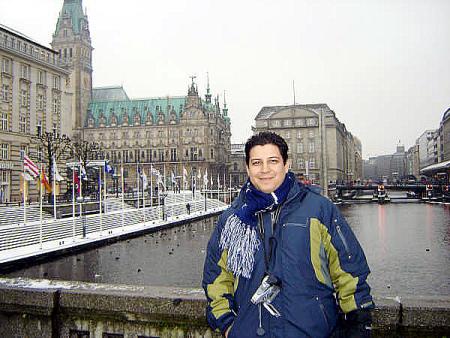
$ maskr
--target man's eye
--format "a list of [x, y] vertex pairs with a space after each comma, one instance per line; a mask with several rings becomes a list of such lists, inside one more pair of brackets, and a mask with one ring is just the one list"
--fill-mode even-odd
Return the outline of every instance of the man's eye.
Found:
[[278, 161], [277, 159], [273, 159], [272, 158], [271, 163], [275, 164], [279, 162]]
[[253, 162], [252, 163], [253, 166], [257, 166], [260, 165], [261, 162], [257, 161]]

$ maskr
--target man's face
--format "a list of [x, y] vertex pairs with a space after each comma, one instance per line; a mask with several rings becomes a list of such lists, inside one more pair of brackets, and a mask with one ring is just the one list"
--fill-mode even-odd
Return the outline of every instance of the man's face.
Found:
[[279, 148], [275, 145], [271, 144], [267, 144], [262, 146], [260, 145], [255, 146], [250, 150], [249, 157], [249, 163], [247, 167], [247, 172], [251, 182], [257, 189], [265, 193], [270, 193], [276, 190], [282, 183], [288, 170], [288, 163], [284, 164]]

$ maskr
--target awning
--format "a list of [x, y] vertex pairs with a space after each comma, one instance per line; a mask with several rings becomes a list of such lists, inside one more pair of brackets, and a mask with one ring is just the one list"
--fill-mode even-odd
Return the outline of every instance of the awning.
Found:
[[445, 169], [450, 169], [450, 160], [447, 161], [438, 163], [430, 165], [420, 170], [421, 175], [422, 174], [433, 173], [439, 171], [445, 171]]

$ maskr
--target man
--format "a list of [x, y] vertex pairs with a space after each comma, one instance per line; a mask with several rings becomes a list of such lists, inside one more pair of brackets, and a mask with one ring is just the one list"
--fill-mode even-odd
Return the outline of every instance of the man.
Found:
[[[209, 325], [229, 338], [238, 337], [315, 337], [343, 336], [370, 337], [370, 311], [374, 306], [366, 278], [370, 272], [362, 249], [350, 228], [335, 206], [326, 199], [297, 181], [294, 175], [288, 171], [288, 146], [280, 136], [269, 132], [261, 132], [248, 140], [245, 146], [246, 162], [249, 179], [230, 208], [222, 214], [208, 244], [202, 284], [208, 300], [207, 317]], [[336, 325], [342, 312], [342, 324]]]

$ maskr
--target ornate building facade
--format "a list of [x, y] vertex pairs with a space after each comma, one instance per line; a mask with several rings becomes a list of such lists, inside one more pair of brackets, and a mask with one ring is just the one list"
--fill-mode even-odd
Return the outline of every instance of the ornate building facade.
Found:
[[213, 177], [215, 185], [218, 177], [228, 177], [228, 170], [230, 143], [230, 121], [226, 104], [221, 108], [217, 97], [212, 103], [209, 85], [204, 100], [200, 98], [196, 84], [192, 80], [187, 96], [146, 98], [147, 99], [130, 99], [122, 87], [93, 88], [93, 99], [88, 112], [83, 135], [85, 140], [99, 143], [104, 152], [104, 156], [116, 166], [123, 165], [126, 187], [136, 187], [136, 167], [144, 168], [148, 176], [151, 166], [164, 173], [170, 182], [172, 171], [181, 187], [183, 168], [187, 169], [189, 182], [201, 172], [201, 182], [206, 170], [209, 178]]
[[[38, 165], [43, 159], [43, 150], [37, 145], [36, 136], [44, 132], [54, 132], [58, 134], [72, 135], [72, 89], [69, 72], [59, 66], [59, 58], [57, 52], [34, 41], [28, 37], [10, 28], [0, 25], [0, 57], [1, 67], [0, 90], [0, 202], [21, 201], [21, 183], [23, 168], [23, 157], [26, 153]], [[36, 196], [38, 189], [36, 182], [30, 182], [30, 196]]]
[[361, 142], [346, 129], [345, 125], [338, 120], [334, 112], [325, 104], [306, 104], [302, 105], [280, 106], [267, 106], [262, 108], [255, 118], [254, 133], [267, 130], [275, 132], [283, 137], [289, 145], [289, 157], [291, 161], [291, 169], [296, 173], [303, 173], [311, 180], [318, 183], [325, 187], [325, 182], [336, 181], [347, 181], [360, 180], [362, 176], [362, 155]]
[[72, 112], [73, 110], [71, 125], [75, 132], [75, 137], [79, 137], [81, 129], [84, 125], [88, 108], [92, 98], [92, 54], [93, 48], [91, 42], [88, 19], [87, 15], [83, 12], [82, 0], [64, 0], [63, 6], [60, 12], [51, 44], [53, 49], [58, 52], [58, 64], [70, 73], [70, 82], [73, 88]]

